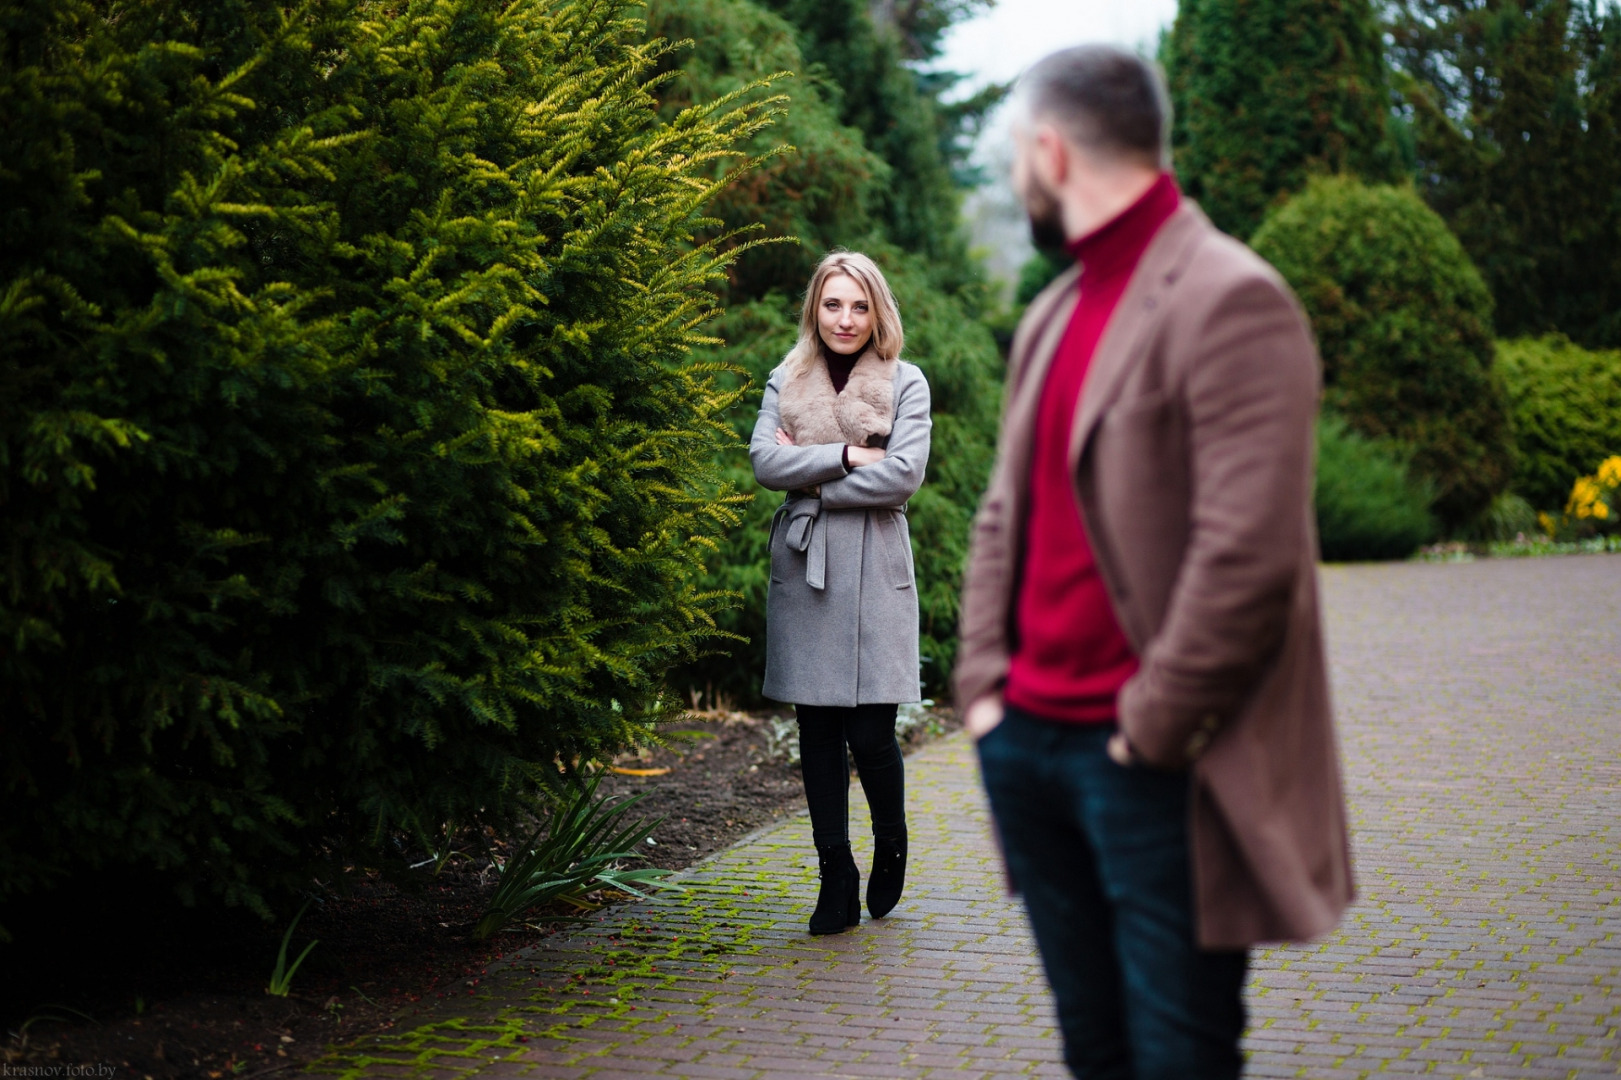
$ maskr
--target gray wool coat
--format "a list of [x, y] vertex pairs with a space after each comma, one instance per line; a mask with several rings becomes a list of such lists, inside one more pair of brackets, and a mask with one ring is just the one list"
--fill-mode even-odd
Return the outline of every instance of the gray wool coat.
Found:
[[[790, 381], [780, 368], [768, 381], [749, 448], [754, 474], [761, 486], [790, 494], [773, 517], [770, 538], [771, 576], [767, 604], [767, 661], [763, 692], [767, 698], [802, 705], [843, 706], [917, 701], [920, 697], [918, 600], [905, 506], [923, 482], [930, 444], [930, 389], [920, 368], [900, 360], [883, 361], [870, 351], [858, 361], [843, 392], [835, 395], [824, 364], [818, 363], [803, 377]], [[846, 470], [842, 462], [843, 445], [886, 445], [886, 457], [878, 463]], [[777, 445], [775, 434], [780, 426], [795, 438], [795, 446]]]

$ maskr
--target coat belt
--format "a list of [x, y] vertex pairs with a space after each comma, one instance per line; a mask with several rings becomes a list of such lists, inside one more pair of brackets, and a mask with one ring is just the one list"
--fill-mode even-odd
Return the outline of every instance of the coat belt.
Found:
[[[807, 554], [806, 581], [812, 589], [825, 590], [826, 556], [826, 528], [817, 526], [822, 512], [821, 499], [809, 496], [791, 496], [777, 509], [772, 529], [774, 533], [782, 517], [786, 517], [785, 530], [785, 541], [790, 549]], [[888, 510], [905, 514], [908, 508], [907, 504], [893, 507], [867, 507], [862, 510]]]

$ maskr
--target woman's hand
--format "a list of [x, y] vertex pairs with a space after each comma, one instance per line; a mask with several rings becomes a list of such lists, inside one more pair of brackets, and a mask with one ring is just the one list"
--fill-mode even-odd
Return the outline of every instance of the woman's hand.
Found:
[[783, 428], [778, 427], [775, 435], [777, 445], [795, 445], [793, 438]]

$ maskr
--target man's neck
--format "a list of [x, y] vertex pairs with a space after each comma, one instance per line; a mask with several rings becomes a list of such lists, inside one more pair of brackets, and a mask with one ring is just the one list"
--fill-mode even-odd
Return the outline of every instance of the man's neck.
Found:
[[1139, 200], [1151, 188], [1161, 175], [1159, 171], [1135, 165], [1122, 165], [1091, 177], [1060, 192], [1060, 205], [1066, 240], [1072, 243], [1102, 228]]

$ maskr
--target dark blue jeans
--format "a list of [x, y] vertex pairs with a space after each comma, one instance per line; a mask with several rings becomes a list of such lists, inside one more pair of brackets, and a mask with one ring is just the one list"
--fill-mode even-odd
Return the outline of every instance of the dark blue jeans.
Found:
[[1014, 887], [1022, 892], [1036, 942], [1056, 1000], [1067, 1065], [1076, 1077], [1099, 1080], [1197, 1080], [1239, 1077], [1242, 1065], [1239, 1045], [1245, 1022], [1242, 995], [1248, 960], [1246, 951], [1203, 951], [1195, 943], [1188, 844], [1188, 782], [1187, 775], [1118, 766], [1104, 752], [1112, 726], [1053, 723], [1009, 707], [1002, 721], [978, 745], [984, 780]]

